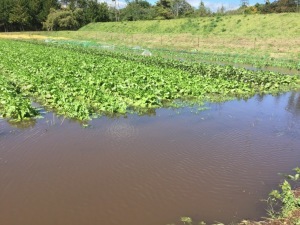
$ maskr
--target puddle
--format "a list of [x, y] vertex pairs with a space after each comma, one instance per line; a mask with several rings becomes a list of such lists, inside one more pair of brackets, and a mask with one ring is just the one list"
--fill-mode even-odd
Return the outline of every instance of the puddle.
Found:
[[103, 224], [108, 225], [163, 225], [175, 223], [183, 216], [190, 216], [195, 221], [203, 220], [208, 222], [221, 221], [227, 223], [244, 219], [258, 219], [262, 216], [266, 216], [266, 203], [260, 200], [267, 198], [269, 192], [277, 186], [282, 178], [277, 173], [290, 173], [294, 167], [299, 166], [300, 152], [300, 91], [276, 96], [256, 96], [246, 101], [234, 101], [218, 104], [207, 104], [208, 110], [198, 112], [191, 108], [173, 109], [158, 109], [153, 116], [128, 115], [127, 117], [113, 118], [104, 117], [90, 121], [89, 127], [84, 128], [81, 124], [47, 113], [44, 119], [39, 119], [28, 125], [21, 127], [0, 119], [0, 224], [11, 225], [19, 224], [26, 225], [83, 225]]

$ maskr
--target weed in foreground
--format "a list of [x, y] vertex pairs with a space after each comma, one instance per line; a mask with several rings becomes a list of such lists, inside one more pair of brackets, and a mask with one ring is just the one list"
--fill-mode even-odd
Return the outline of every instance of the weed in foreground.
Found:
[[[267, 218], [263, 221], [252, 221], [244, 220], [236, 225], [279, 225], [283, 224], [288, 225], [300, 225], [300, 188], [294, 189], [292, 188], [297, 186], [300, 179], [300, 168], [298, 167], [293, 170], [295, 171], [294, 175], [284, 175], [286, 179], [279, 185], [279, 190], [275, 190], [271, 191], [267, 200], [269, 206], [268, 211], [267, 209], [269, 218]], [[181, 217], [181, 222], [185, 225], [196, 225], [194, 224], [202, 225], [206, 225], [206, 223], [202, 221], [198, 223], [194, 223], [190, 217]], [[218, 222], [211, 225], [225, 225], [222, 223]]]

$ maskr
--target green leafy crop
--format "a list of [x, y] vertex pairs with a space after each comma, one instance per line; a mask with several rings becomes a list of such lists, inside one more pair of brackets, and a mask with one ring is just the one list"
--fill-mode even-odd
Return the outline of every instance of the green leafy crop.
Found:
[[7, 81], [3, 75], [1, 76], [0, 77], [0, 117], [6, 117], [13, 118], [17, 120], [24, 120], [24, 119], [36, 116], [38, 114], [36, 110], [31, 106], [30, 100], [24, 97], [17, 86], [13, 83]]
[[[0, 79], [10, 91], [1, 90], [0, 114], [5, 117], [22, 119], [36, 115], [36, 111], [30, 106], [30, 98], [61, 115], [82, 120], [87, 120], [94, 116], [113, 114], [124, 114], [128, 112], [139, 112], [166, 106], [176, 106], [179, 100], [200, 104], [204, 101], [222, 101], [238, 97], [245, 98], [251, 97], [256, 93], [275, 93], [290, 90], [299, 86], [299, 78], [295, 76], [284, 76], [280, 74], [259, 71], [255, 72], [228, 66], [211, 65], [203, 63], [181, 62], [177, 60], [158, 57], [146, 57], [130, 54], [126, 54], [100, 50], [95, 48], [87, 48], [78, 46], [32, 43], [4, 40], [0, 40], [0, 67], [6, 73], [0, 74]], [[11, 108], [14, 104], [20, 107], [14, 111], [22, 113], [12, 113]], [[10, 101], [11, 98], [16, 100], [21, 99], [16, 102]]]

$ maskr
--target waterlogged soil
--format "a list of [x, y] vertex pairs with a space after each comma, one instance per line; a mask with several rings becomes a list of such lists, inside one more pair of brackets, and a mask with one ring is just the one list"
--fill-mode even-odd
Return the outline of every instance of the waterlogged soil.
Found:
[[258, 67], [248, 64], [241, 64], [226, 62], [217, 62], [217, 64], [222, 65], [231, 65], [238, 68], [244, 68], [248, 70], [255, 71], [268, 71], [276, 73], [281, 73], [285, 75], [300, 75], [300, 70], [295, 69], [291, 69], [280, 67], [271, 66], [265, 67]]
[[[286, 75], [300, 75], [300, 70], [296, 69], [292, 69], [281, 67], [269, 66], [265, 66], [259, 67], [254, 65], [248, 64], [238, 63], [219, 61], [201, 60], [197, 60], [200, 62], [204, 62], [204, 63], [221, 65], [223, 66], [230, 65], [237, 68], [242, 68], [253, 71], [267, 71], [276, 73], [280, 73]], [[175, 58], [181, 61], [184, 61], [184, 59], [180, 58]]]
[[243, 219], [259, 220], [261, 216], [266, 216], [266, 203], [261, 199], [266, 199], [269, 192], [279, 184], [282, 178], [278, 173], [290, 173], [293, 168], [299, 166], [300, 152], [300, 91], [273, 96], [256, 96], [248, 100], [238, 100], [217, 104], [207, 104], [208, 110], [200, 111], [196, 108], [166, 109], [158, 109], [151, 114], [142, 116], [134, 115], [116, 118], [103, 117], [90, 121], [88, 128], [81, 124], [46, 112], [43, 119], [17, 124], [0, 119], [0, 224], [9, 225], [83, 225], [94, 225], [98, 224], [113, 225], [155, 225], [178, 224], [181, 216], [189, 216], [195, 221], [203, 220], [207, 222], [221, 221], [226, 223], [239, 221]]

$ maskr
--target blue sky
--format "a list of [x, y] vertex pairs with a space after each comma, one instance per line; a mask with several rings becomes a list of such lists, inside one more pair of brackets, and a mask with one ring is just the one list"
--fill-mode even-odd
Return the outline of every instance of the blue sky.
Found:
[[[224, 6], [226, 10], [235, 9], [239, 7], [240, 5], [240, 0], [231, 0], [227, 1], [217, 0], [203, 0], [205, 6], [210, 8], [213, 11], [215, 11], [223, 5]], [[197, 8], [198, 8], [199, 4], [200, 4], [201, 0], [185, 0], [188, 2], [193, 6]], [[251, 5], [255, 5], [257, 3], [264, 3], [264, 0], [259, 0], [255, 1], [253, 0], [249, 0], [249, 4]], [[158, 0], [147, 0], [152, 4], [153, 4]]]
[[[204, 3], [206, 7], [208, 7], [214, 12], [223, 5], [227, 11], [228, 10], [237, 9], [240, 5], [240, 0], [203, 0]], [[188, 2], [194, 7], [198, 8], [199, 4], [200, 4], [201, 0], [185, 0]], [[262, 0], [249, 0], [249, 5], [254, 5], [257, 3], [263, 3], [266, 1]], [[121, 8], [125, 6], [125, 0], [119, 0], [119, 5]], [[149, 2], [153, 5], [154, 4], [159, 0], [146, 0]], [[112, 1], [110, 0], [103, 0], [109, 3], [108, 4]]]

